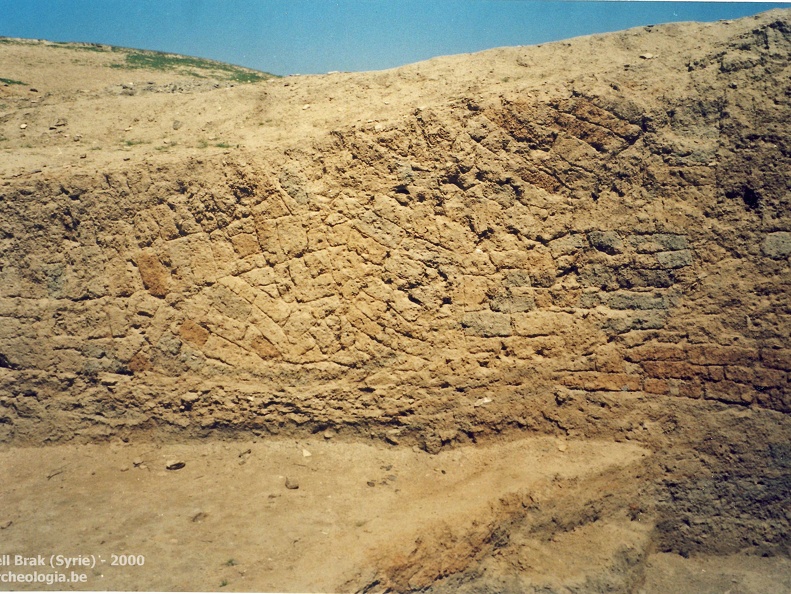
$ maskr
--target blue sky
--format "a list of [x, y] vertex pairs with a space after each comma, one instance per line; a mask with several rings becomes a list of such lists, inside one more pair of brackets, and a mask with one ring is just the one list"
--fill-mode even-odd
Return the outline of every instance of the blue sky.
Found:
[[529, 45], [576, 36], [673, 21], [731, 19], [791, 4], [745, 2], [629, 2], [505, 0], [0, 0], [0, 35], [66, 41], [83, 41], [180, 53], [225, 61], [278, 74], [313, 73], [385, 69], [441, 55], [471, 52], [500, 46]]

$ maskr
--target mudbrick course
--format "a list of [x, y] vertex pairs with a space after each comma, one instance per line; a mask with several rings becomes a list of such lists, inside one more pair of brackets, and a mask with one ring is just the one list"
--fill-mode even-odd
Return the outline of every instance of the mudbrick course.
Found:
[[[525, 493], [505, 495], [472, 527], [425, 535], [404, 554], [381, 554], [371, 574], [359, 575], [345, 586], [366, 591], [530, 591], [530, 568], [524, 565], [526, 539], [563, 540], [621, 513], [651, 526], [638, 537], [609, 531], [587, 540], [627, 542], [583, 591], [632, 591], [642, 581], [648, 553], [789, 555], [791, 500], [791, 299], [791, 23], [787, 10], [738, 21], [658, 26], [530, 48], [513, 48], [448, 58], [379, 73], [298, 77], [161, 92], [105, 79], [92, 90], [55, 89], [0, 86], [0, 147], [9, 155], [0, 184], [0, 441], [13, 446], [160, 439], [327, 437], [432, 453], [529, 435], [638, 444], [650, 453], [639, 464], [599, 478], [563, 481], [561, 494], [542, 502]], [[74, 105], [58, 125], [58, 96]], [[68, 51], [20, 43], [19, 51]]]

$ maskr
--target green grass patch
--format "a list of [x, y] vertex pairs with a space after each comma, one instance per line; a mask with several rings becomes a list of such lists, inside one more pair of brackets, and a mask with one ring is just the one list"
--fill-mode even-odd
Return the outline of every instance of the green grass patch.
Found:
[[173, 71], [182, 74], [205, 78], [211, 76], [240, 83], [253, 83], [273, 78], [274, 75], [242, 67], [206, 59], [152, 51], [136, 50], [124, 50], [120, 48], [113, 48], [113, 51], [125, 52], [124, 62], [112, 64], [112, 68], [142, 69], [164, 71]]
[[0, 77], [0, 83], [10, 85], [27, 85], [27, 83], [20, 81], [12, 79], [4, 78]]

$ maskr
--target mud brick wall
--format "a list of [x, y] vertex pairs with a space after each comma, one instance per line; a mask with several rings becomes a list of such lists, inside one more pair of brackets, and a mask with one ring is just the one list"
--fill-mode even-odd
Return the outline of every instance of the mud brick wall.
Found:
[[[33, 439], [45, 427], [49, 440], [101, 437], [132, 429], [166, 427], [191, 432], [237, 427], [275, 433], [286, 428], [355, 428], [396, 442], [405, 436], [427, 434], [437, 443], [513, 426], [540, 428], [563, 422], [556, 403], [659, 399], [703, 400], [789, 412], [791, 204], [788, 137], [777, 123], [787, 121], [787, 40], [770, 26], [742, 37], [761, 58], [737, 72], [721, 69], [722, 54], [684, 70], [688, 83], [656, 93], [654, 78], [625, 79], [619, 69], [606, 84], [593, 77], [553, 90], [454, 98], [446, 104], [417, 109], [393, 121], [364, 123], [333, 131], [312, 145], [252, 154], [138, 163], [104, 172], [8, 180], [0, 191], [0, 438]], [[755, 92], [767, 100], [756, 106]]]

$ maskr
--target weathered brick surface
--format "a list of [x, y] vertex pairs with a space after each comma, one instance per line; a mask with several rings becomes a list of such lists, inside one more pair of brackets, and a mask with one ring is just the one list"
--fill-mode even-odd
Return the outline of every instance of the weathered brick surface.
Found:
[[626, 352], [625, 357], [627, 360], [635, 362], [646, 361], [669, 361], [667, 360], [682, 361], [688, 357], [686, 351], [683, 347], [669, 344], [659, 344], [655, 343], [640, 346], [630, 349]]
[[755, 392], [751, 386], [730, 381], [723, 381], [709, 383], [705, 385], [705, 398], [729, 403], [740, 404], [749, 404], [754, 400]]
[[747, 349], [739, 347], [735, 347], [711, 345], [691, 345], [687, 347], [688, 360], [692, 363], [700, 365], [751, 365], [758, 361], [759, 355], [757, 350]]
[[596, 391], [639, 391], [642, 387], [641, 377], [633, 375], [618, 373], [579, 372], [565, 376], [561, 381], [567, 387]]
[[[750, 107], [758, 93], [777, 109], [786, 106], [780, 68], [768, 69], [766, 82], [752, 89], [747, 77], [726, 92], [679, 102], [677, 95], [644, 92], [619, 79], [618, 88], [581, 79], [534, 93], [514, 93], [513, 85], [471, 92], [454, 78], [452, 100], [435, 87], [422, 110], [393, 105], [367, 122], [334, 120], [331, 134], [318, 120], [307, 126], [296, 151], [262, 139], [262, 151], [241, 147], [221, 154], [204, 152], [199, 163], [177, 149], [158, 160], [117, 160], [107, 172], [92, 159], [69, 160], [75, 168], [4, 178], [0, 213], [0, 372], [16, 376], [28, 371], [79, 378], [84, 384], [54, 394], [78, 400], [98, 372], [134, 373], [124, 387], [133, 402], [148, 402], [154, 375], [176, 379], [180, 389], [196, 390], [201, 381], [249, 385], [257, 395], [319, 393], [326, 399], [300, 398], [298, 416], [319, 425], [412, 422], [383, 415], [396, 401], [422, 427], [463, 417], [472, 390], [503, 386], [526, 393], [518, 405], [530, 410], [555, 385], [639, 401], [641, 392], [672, 398], [708, 398], [785, 410], [791, 366], [788, 252], [787, 157], [775, 141], [744, 151], [756, 129], [778, 138], [777, 113]], [[268, 414], [274, 428], [289, 417], [264, 407], [228, 415], [241, 424]], [[675, 71], [696, 90], [717, 68]], [[493, 403], [493, 428], [511, 413], [511, 406]], [[607, 80], [631, 75], [616, 63]], [[39, 138], [31, 120], [27, 140]], [[727, 113], [727, 122], [704, 114]], [[14, 424], [0, 423], [2, 437]], [[299, 115], [316, 117], [317, 106]], [[171, 147], [190, 146], [186, 137]], [[75, 184], [86, 190], [71, 197]]]
[[724, 378], [722, 367], [716, 366], [693, 365], [684, 361], [644, 361], [642, 366], [648, 376], [656, 378], [664, 378], [693, 379], [698, 378], [716, 381]]
[[763, 349], [761, 352], [761, 361], [764, 366], [775, 369], [779, 369], [787, 371], [791, 371], [791, 349]]

